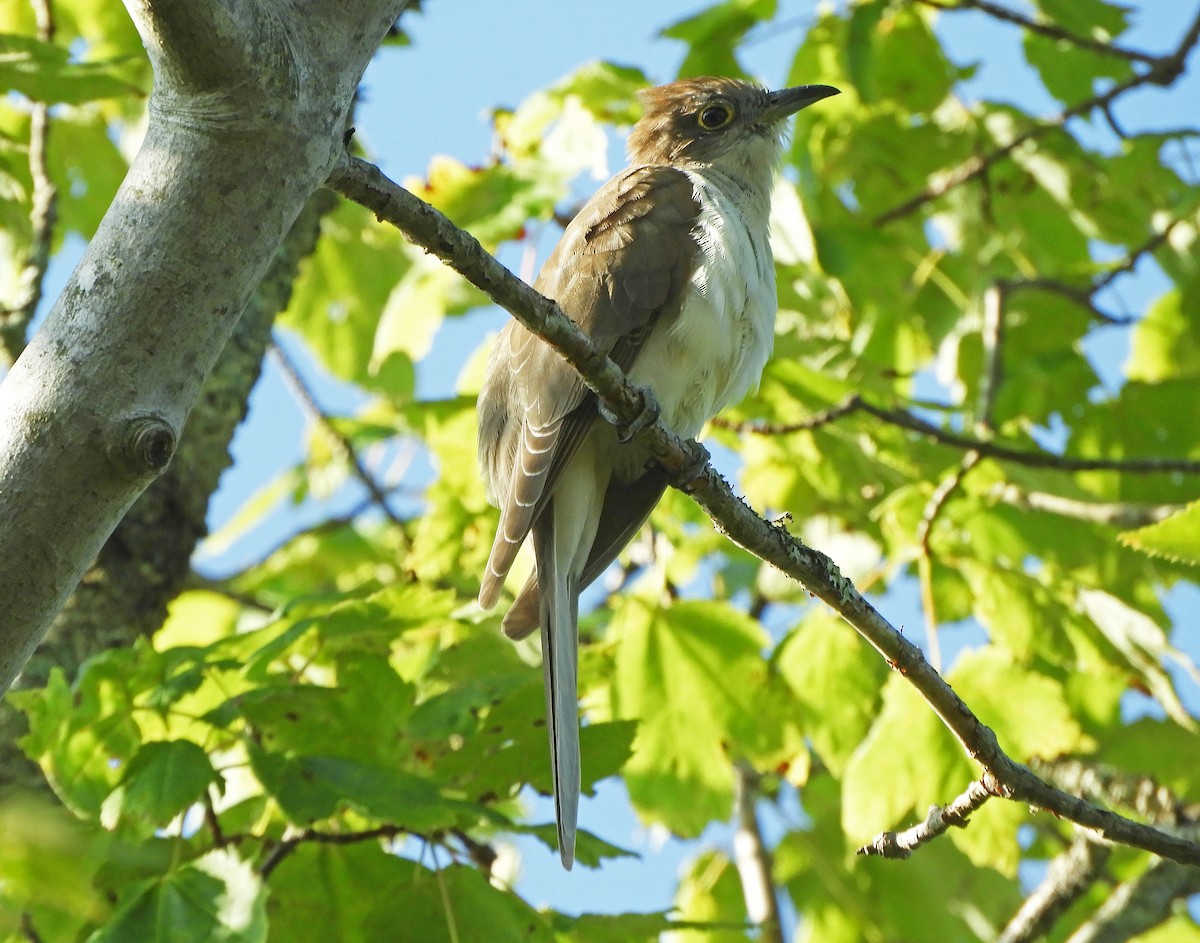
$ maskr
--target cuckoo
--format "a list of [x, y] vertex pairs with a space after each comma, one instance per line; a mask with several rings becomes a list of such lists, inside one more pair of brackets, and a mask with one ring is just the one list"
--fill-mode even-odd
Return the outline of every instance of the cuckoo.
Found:
[[[789, 115], [838, 91], [820, 84], [772, 91], [738, 79], [708, 77], [680, 81], [641, 92], [644, 113], [627, 140], [630, 165], [607, 182], [573, 217], [533, 286], [557, 305], [643, 389], [666, 425], [682, 437], [695, 437], [710, 418], [756, 386], [772, 348], [777, 297], [768, 228], [771, 196]], [[573, 863], [580, 785], [579, 722], [576, 695], [578, 593], [601, 574], [641, 527], [667, 486], [666, 475], [618, 425], [601, 419], [603, 408], [572, 367], [541, 339], [513, 320], [501, 331], [490, 357], [478, 404], [480, 461], [490, 501], [500, 509], [500, 522], [478, 596], [485, 609], [494, 606], [520, 546], [531, 537], [536, 567], [503, 620], [503, 632], [516, 640], [540, 629], [560, 856], [566, 869]]]

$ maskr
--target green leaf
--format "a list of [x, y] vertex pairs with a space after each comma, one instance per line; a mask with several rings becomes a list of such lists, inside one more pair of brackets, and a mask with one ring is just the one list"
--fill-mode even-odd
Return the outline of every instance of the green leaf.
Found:
[[[1164, 294], [1148, 308], [1145, 317], [1139, 320], [1132, 333], [1130, 353], [1124, 369], [1130, 379], [1153, 383], [1177, 377], [1193, 378], [1200, 374], [1200, 328], [1195, 317], [1184, 314], [1185, 292], [1177, 289]], [[1199, 288], [1188, 293], [1192, 301], [1200, 294]]]
[[1152, 555], [1184, 563], [1200, 564], [1200, 501], [1196, 501], [1160, 522], [1132, 531], [1126, 531], [1120, 535], [1120, 540], [1125, 545]]
[[[577, 833], [575, 856], [575, 863], [591, 868], [599, 868], [604, 861], [625, 858], [640, 858], [638, 854], [605, 841], [589, 831], [580, 829]], [[558, 826], [554, 821], [540, 825], [526, 826], [505, 826], [503, 830], [521, 834], [532, 835], [544, 844], [546, 848], [557, 856], [558, 850]]]
[[779, 738], [779, 732], [759, 723], [757, 694], [766, 681], [766, 666], [761, 654], [767, 640], [762, 628], [730, 606], [715, 602], [681, 602], [662, 609], [633, 598], [625, 600], [610, 629], [619, 640], [613, 696], [615, 716], [640, 720], [639, 733], [625, 774], [631, 798], [643, 816], [661, 821], [681, 835], [698, 835], [712, 818], [726, 818], [732, 802], [732, 762], [743, 745]]
[[68, 49], [27, 36], [0, 34], [0, 84], [33, 100], [49, 103], [77, 104], [98, 99], [132, 95], [141, 96], [142, 90], [124, 80], [118, 67], [130, 61], [126, 58], [110, 61], [71, 62]]
[[412, 394], [412, 366], [399, 364], [403, 358], [397, 350], [388, 358], [389, 372], [383, 376], [371, 368], [379, 319], [396, 285], [413, 264], [414, 256], [396, 231], [377, 222], [369, 212], [345, 200], [321, 220], [321, 236], [315, 252], [303, 261], [290, 304], [278, 323], [302, 334], [312, 351], [335, 376], [367, 386], [380, 386], [397, 398], [404, 399]]
[[[1068, 628], [1080, 622], [1080, 618], [1064, 600], [1057, 597], [1055, 590], [1020, 570], [997, 565], [988, 568], [969, 560], [958, 570], [971, 587], [977, 617], [989, 631], [995, 643], [1004, 647], [1016, 658], [1025, 661], [1040, 657], [1057, 664], [1069, 664], [1075, 655]], [[987, 528], [997, 542], [1010, 536], [1001, 532], [1001, 521], [978, 518], [974, 521], [976, 532]], [[993, 551], [987, 556], [1000, 560], [1020, 559], [1010, 553]], [[981, 540], [977, 539], [971, 542], [979, 553]]]
[[688, 51], [679, 70], [680, 77], [711, 75], [744, 76], [745, 72], [736, 57], [736, 50], [746, 33], [761, 22], [773, 19], [777, 9], [777, 0], [727, 0], [713, 5], [662, 30], [661, 35], [668, 38], [680, 40], [688, 44]]
[[1072, 105], [1090, 98], [1095, 94], [1098, 80], [1107, 79], [1117, 82], [1129, 79], [1133, 74], [1129, 61], [1114, 55], [1106, 55], [1081, 48], [1067, 40], [1056, 39], [1027, 31], [1023, 37], [1026, 61], [1035, 68], [1050, 94], [1065, 104]]
[[1071, 33], [1098, 41], [1109, 42], [1119, 37], [1128, 28], [1128, 18], [1131, 8], [1118, 3], [1101, 0], [1034, 0], [1047, 20]]
[[383, 939], [399, 943], [492, 943], [499, 940], [520, 940], [532, 943], [555, 943], [548, 914], [536, 911], [510, 891], [498, 890], [476, 869], [455, 865], [435, 870], [384, 852], [377, 842], [348, 845], [300, 845], [272, 874], [269, 910], [273, 940], [327, 940], [342, 943], [371, 943]]
[[251, 745], [248, 752], [255, 774], [292, 822], [303, 825], [329, 818], [343, 808], [352, 808], [378, 821], [413, 831], [429, 831], [467, 825], [482, 809], [459, 801], [443, 798], [433, 783], [426, 779], [394, 769], [383, 768], [339, 757], [315, 756], [290, 756], [265, 752]]
[[213, 851], [158, 878], [138, 883], [126, 889], [114, 918], [88, 938], [88, 943], [202, 943], [263, 943], [267, 939], [266, 889], [250, 864], [240, 860], [234, 850], [226, 848]]
[[848, 840], [860, 845], [867, 843], [881, 831], [907, 827], [913, 814], [923, 816], [930, 805], [946, 803], [962, 792], [976, 774], [957, 742], [913, 687], [902, 677], [892, 674], [884, 685], [880, 710], [872, 729], [848, 762], [843, 778], [842, 822]]
[[9, 797], [0, 806], [0, 832], [4, 837], [4, 853], [0, 857], [0, 933], [18, 931], [22, 911], [30, 915], [44, 939], [76, 939], [85, 924], [101, 918], [107, 909], [102, 897], [94, 884], [95, 872], [110, 851], [126, 852], [103, 831], [87, 829], [67, 808], [52, 804], [44, 797]]
[[1186, 729], [1196, 730], [1197, 724], [1182, 701], [1164, 664], [1165, 659], [1172, 659], [1192, 675], [1193, 680], [1200, 680], [1200, 673], [1192, 662], [1169, 642], [1167, 635], [1153, 619], [1103, 590], [1084, 588], [1078, 594], [1079, 607], [1103, 635], [1121, 654], [1149, 693], [1158, 701], [1169, 716]]
[[132, 651], [107, 652], [88, 663], [74, 689], [69, 689], [59, 669], [53, 669], [45, 689], [10, 693], [9, 700], [27, 713], [31, 730], [20, 742], [25, 753], [39, 764], [56, 793], [71, 809], [82, 816], [97, 816], [105, 799], [121, 779], [121, 765], [135, 754], [141, 745], [141, 733], [133, 717], [133, 703], [130, 679], [134, 671]]
[[554, 925], [557, 931], [570, 934], [572, 939], [584, 943], [657, 943], [669, 931], [677, 926], [677, 922], [671, 919], [667, 912], [648, 913], [597, 914], [588, 912], [572, 918], [555, 914]]
[[[1200, 736], [1193, 727], [1183, 727], [1172, 721], [1145, 717], [1126, 725], [1117, 726], [1100, 744], [1095, 756], [1096, 761], [1133, 774], [1130, 782], [1143, 783], [1142, 777], [1148, 777], [1177, 796], [1194, 796], [1200, 788], [1200, 770], [1194, 760], [1200, 750]], [[1139, 801], [1138, 795], [1129, 795], [1127, 805], [1135, 811]]]
[[964, 653], [946, 677], [952, 686], [970, 705], [981, 721], [993, 729], [1007, 754], [1020, 762], [1035, 756], [1048, 757], [1060, 755], [1081, 747], [1082, 733], [1066, 701], [1063, 686], [1058, 680], [1030, 669], [1002, 650], [989, 648]]
[[744, 943], [749, 920], [745, 902], [746, 898], [737, 869], [729, 858], [721, 851], [704, 851], [688, 863], [680, 878], [676, 893], [676, 910], [682, 920], [699, 923], [726, 924], [724, 928], [713, 926], [700, 930], [681, 930], [671, 935], [684, 943]]
[[208, 756], [197, 744], [186, 740], [145, 742], [126, 767], [119, 786], [105, 803], [106, 819], [114, 823], [126, 817], [139, 817], [156, 824], [163, 825], [198, 801], [212, 783], [223, 788], [223, 781], [213, 768]]
[[824, 609], [815, 609], [781, 642], [775, 664], [794, 693], [800, 709], [803, 730], [826, 765], [837, 774], [841, 774], [854, 751], [866, 736], [878, 712], [881, 694], [888, 672], [886, 664], [842, 619]]
[[850, 73], [858, 93], [865, 103], [875, 103], [881, 99], [903, 102], [906, 110], [918, 114], [932, 111], [949, 93], [956, 76], [925, 16], [910, 7], [897, 7], [878, 0], [854, 8], [850, 18], [848, 58]]

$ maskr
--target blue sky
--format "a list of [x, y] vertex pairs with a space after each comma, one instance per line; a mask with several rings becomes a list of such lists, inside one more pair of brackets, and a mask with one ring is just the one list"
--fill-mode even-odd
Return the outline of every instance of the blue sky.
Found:
[[[656, 81], [672, 78], [685, 50], [679, 43], [656, 38], [658, 29], [698, 8], [692, 0], [621, 0], [592, 4], [524, 0], [511, 4], [428, 0], [428, 12], [405, 19], [414, 46], [384, 51], [368, 71], [357, 121], [358, 137], [393, 179], [423, 172], [433, 154], [447, 153], [472, 163], [487, 155], [491, 136], [486, 111], [496, 105], [512, 105], [590, 59], [610, 59], [644, 68]], [[584, 800], [580, 825], [646, 856], [640, 861], [618, 861], [595, 873], [581, 868], [563, 874], [555, 856], [530, 843], [521, 846], [526, 855], [520, 890], [536, 904], [549, 904], [568, 911], [658, 908], [669, 901], [678, 867], [694, 847], [673, 840], [660, 848], [656, 837], [641, 829], [625, 802], [618, 784], [601, 783], [599, 799]], [[236, 467], [226, 475], [210, 509], [210, 525], [219, 529], [262, 484], [300, 460], [306, 421], [271, 364], [254, 395], [249, 419], [235, 441]], [[956, 62], [984, 61], [967, 94], [1011, 101], [1049, 115], [1059, 109], [1029, 77], [1015, 29], [997, 28], [982, 14], [943, 16], [941, 31]], [[299, 509], [282, 509], [227, 552], [202, 558], [204, 568], [217, 574], [251, 562], [295, 528], [356, 505], [362, 495], [351, 486], [325, 504], [310, 503]], [[743, 58], [749, 69], [768, 85], [779, 86], [786, 75], [790, 57], [817, 7], [811, 0], [782, 1], [777, 25], [755, 35]], [[460, 363], [505, 316], [499, 311], [486, 311], [446, 324], [419, 382], [426, 393], [447, 393]], [[1192, 4], [1146, 0], [1126, 44], [1163, 52], [1179, 37]], [[328, 412], [349, 412], [358, 404], [357, 394], [327, 377], [292, 344], [287, 344]], [[1119, 116], [1132, 129], [1175, 125], [1179, 119], [1165, 108], [1166, 95], [1153, 89], [1140, 93]], [[1088, 349], [1106, 378], [1118, 383], [1125, 344], [1121, 331], [1102, 334]], [[1122, 301], [1137, 311], [1161, 288], [1161, 281], [1148, 266], [1123, 290]], [[883, 611], [899, 623], [919, 625], [911, 597], [902, 592], [883, 600]], [[553, 815], [548, 802], [535, 802], [534, 817], [547, 821]], [[784, 812], [793, 825], [803, 812], [795, 805]], [[1200, 101], [1200, 89], [1193, 71], [1191, 101]], [[768, 832], [777, 834], [786, 823], [768, 820]], [[708, 837], [726, 843], [724, 831], [718, 828]], [[1112, 140], [1098, 127], [1092, 141]]]

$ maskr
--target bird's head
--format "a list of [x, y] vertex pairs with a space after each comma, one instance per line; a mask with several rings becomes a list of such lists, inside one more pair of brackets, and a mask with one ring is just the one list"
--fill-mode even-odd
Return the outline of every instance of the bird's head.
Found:
[[688, 79], [644, 90], [639, 94], [645, 113], [632, 130], [627, 146], [633, 164], [663, 164], [689, 168], [715, 167], [750, 184], [767, 188], [780, 157], [787, 118], [809, 104], [838, 93], [838, 89], [823, 85], [806, 85], [772, 92], [744, 80], [720, 77]]

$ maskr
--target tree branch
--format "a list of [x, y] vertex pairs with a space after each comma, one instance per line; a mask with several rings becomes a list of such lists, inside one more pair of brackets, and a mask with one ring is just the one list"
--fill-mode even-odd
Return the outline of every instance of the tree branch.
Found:
[[757, 814], [758, 774], [743, 760], [734, 763], [734, 815], [735, 831], [733, 839], [734, 860], [737, 868], [750, 921], [759, 928], [759, 940], [763, 943], [784, 943], [784, 938], [775, 882], [773, 878], [770, 853], [765, 844]]
[[279, 367], [287, 384], [304, 411], [325, 433], [334, 445], [335, 449], [348, 464], [375, 504], [393, 524], [402, 527], [403, 522], [390, 507], [387, 498], [387, 489], [381, 485], [367, 468], [350, 439], [339, 430], [320, 406], [311, 390], [292, 361], [278, 344], [272, 344], [269, 351]]
[[[706, 452], [698, 443], [675, 436], [659, 419], [635, 435], [636, 440], [666, 472], [674, 485], [692, 496], [723, 533], [754, 555], [793, 578], [836, 611], [919, 691], [966, 752], [984, 768], [983, 780], [994, 794], [1040, 807], [1103, 834], [1107, 839], [1143, 848], [1179, 861], [1200, 864], [1200, 846], [1100, 809], [1051, 787], [1002, 751], [995, 736], [926, 661], [920, 649], [898, 632], [855, 588], [829, 557], [802, 544], [783, 527], [766, 522], [735, 494], [710, 464], [697, 469]], [[347, 156], [330, 179], [330, 185], [403, 231], [411, 240], [445, 261], [563, 355], [617, 418], [629, 423], [643, 411], [642, 396], [607, 356], [553, 303], [517, 279], [485, 251], [473, 237], [455, 227], [444, 215], [394, 183], [368, 162]]]
[[[156, 69], [148, 132], [124, 182], [59, 300], [4, 382], [0, 403], [0, 564], [0, 690], [7, 688], [96, 554], [138, 495], [166, 469], [200, 389], [285, 234], [342, 152], [345, 118], [371, 54], [403, 6], [403, 0], [369, 0], [353, 5], [312, 2], [313, 16], [285, 16], [282, 2], [194, 4], [187, 0], [130, 0], [130, 13], [153, 54]], [[223, 18], [234, 7], [255, 25], [224, 47], [222, 30], [185, 51], [162, 44], [201, 17]], [[176, 59], [189, 78], [225, 75], [218, 92], [197, 89], [177, 74]], [[223, 72], [234, 54], [245, 58], [237, 68]], [[194, 62], [211, 51], [207, 66]]]
[[1045, 468], [1068, 472], [1105, 470], [1129, 473], [1171, 473], [1200, 474], [1200, 460], [1155, 457], [1120, 459], [1088, 458], [1058, 455], [1047, 452], [1030, 452], [995, 442], [964, 435], [940, 428], [905, 410], [880, 407], [868, 402], [858, 394], [853, 394], [842, 403], [818, 415], [818, 422], [760, 424], [756, 423], [725, 423], [722, 427], [737, 431], [766, 435], [781, 435], [807, 430], [857, 412], [864, 412], [892, 425], [918, 433], [942, 445], [969, 451], [976, 451], [982, 456], [1025, 466]]
[[938, 180], [910, 198], [874, 218], [873, 225], [883, 226], [908, 215], [925, 205], [940, 198], [951, 190], [976, 178], [1022, 146], [1066, 125], [1069, 120], [1097, 109], [1106, 109], [1117, 99], [1131, 90], [1150, 84], [1167, 86], [1183, 72], [1187, 57], [1200, 38], [1200, 14], [1199, 12], [1173, 53], [1154, 58], [1147, 70], [1113, 86], [1108, 90], [1069, 107], [1016, 136], [1009, 142], [982, 156], [973, 156], [956, 167], [940, 175]]
[[1173, 914], [1175, 902], [1200, 892], [1200, 869], [1182, 865], [1176, 862], [1158, 860], [1136, 879], [1120, 884], [1089, 919], [1068, 939], [1067, 943], [1120, 943], [1132, 939], [1161, 924]]
[[1111, 853], [1107, 845], [1097, 842], [1089, 833], [1080, 832], [1066, 851], [1053, 860], [1043, 880], [1024, 902], [997, 939], [995, 943], [1030, 943], [1043, 937], [1055, 923], [1103, 874]]
[[1068, 43], [1082, 49], [1152, 66], [1159, 62], [1159, 57], [1149, 53], [1075, 34], [1049, 20], [1034, 20], [1014, 11], [986, 0], [960, 0], [955, 4], [947, 3], [942, 0], [914, 0], [939, 11], [952, 12], [967, 10], [976, 10], [997, 19], [1017, 26], [1027, 31], [1058, 41]]
[[[49, 106], [43, 102], [34, 102], [31, 113], [28, 161], [32, 185], [30, 201], [30, 244], [27, 258], [16, 279], [16, 289], [7, 310], [0, 311], [0, 366], [11, 366], [25, 347], [27, 330], [40, 304], [57, 216], [57, 190], [48, 172], [47, 147], [49, 132]], [[34, 0], [33, 6], [37, 25], [37, 38], [43, 42], [52, 42], [55, 32], [53, 12], [48, 0]]]
[[357, 832], [330, 833], [317, 831], [311, 828], [301, 829], [286, 835], [274, 845], [257, 869], [260, 876], [264, 879], [287, 857], [294, 852], [296, 848], [305, 843], [313, 843], [342, 845], [355, 844], [370, 841], [391, 840], [403, 834], [408, 834], [407, 830], [394, 825], [383, 825]]
[[1185, 509], [1186, 504], [1169, 504], [1155, 505], [1114, 502], [1095, 502], [1079, 500], [1045, 492], [1023, 491], [1014, 484], [998, 485], [990, 495], [1000, 502], [1025, 510], [1036, 510], [1091, 523], [1096, 523], [1124, 530], [1133, 529], [1159, 522]]
[[887, 831], [880, 834], [868, 844], [859, 848], [855, 854], [905, 860], [919, 846], [943, 834], [952, 827], [965, 828], [971, 815], [992, 797], [1003, 795], [1003, 787], [985, 775], [981, 780], [973, 782], [966, 791], [945, 807], [935, 805], [931, 807], [924, 822], [901, 832]]

